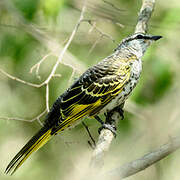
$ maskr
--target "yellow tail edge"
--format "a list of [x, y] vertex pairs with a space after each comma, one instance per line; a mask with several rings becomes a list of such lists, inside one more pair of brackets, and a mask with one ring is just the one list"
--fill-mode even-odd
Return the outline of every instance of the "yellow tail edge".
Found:
[[48, 129], [42, 128], [36, 135], [31, 138], [28, 142], [19, 152], [11, 161], [7, 167], [5, 171], [6, 174], [11, 174], [11, 175], [15, 173], [15, 172], [25, 161], [32, 153], [37, 151], [39, 149], [49, 141], [52, 135], [51, 134], [51, 129]]

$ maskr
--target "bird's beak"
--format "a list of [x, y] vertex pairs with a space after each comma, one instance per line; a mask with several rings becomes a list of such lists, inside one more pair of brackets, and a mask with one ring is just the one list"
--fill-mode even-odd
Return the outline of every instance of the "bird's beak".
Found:
[[157, 40], [158, 40], [163, 37], [161, 36], [152, 36], [151, 39], [156, 41]]

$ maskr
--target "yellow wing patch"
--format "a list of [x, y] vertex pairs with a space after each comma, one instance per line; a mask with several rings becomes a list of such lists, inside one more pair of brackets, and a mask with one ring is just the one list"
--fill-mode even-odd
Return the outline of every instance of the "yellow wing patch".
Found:
[[95, 109], [96, 109], [96, 108], [101, 106], [101, 99], [99, 99], [99, 100], [92, 104], [84, 105], [81, 104], [81, 105], [78, 104], [74, 105], [73, 109], [71, 113], [57, 128], [56, 131], [57, 133], [65, 129], [70, 126], [83, 117], [87, 116], [88, 115]]
[[[95, 115], [97, 113], [122, 91], [125, 85], [129, 80], [130, 76], [130, 70], [129, 66], [125, 65], [124, 65], [119, 68], [117, 68], [114, 72], [110, 74], [106, 74], [100, 78], [94, 81], [90, 81], [87, 76], [87, 80], [83, 78], [82, 82], [75, 82], [78, 84], [74, 84], [70, 90], [66, 93], [62, 100], [62, 104], [60, 109], [62, 120], [58, 126], [58, 130], [55, 132], [57, 132], [66, 128], [67, 127], [71, 126], [74, 122], [88, 115], [91, 116]], [[92, 78], [90, 75], [89, 76]]]

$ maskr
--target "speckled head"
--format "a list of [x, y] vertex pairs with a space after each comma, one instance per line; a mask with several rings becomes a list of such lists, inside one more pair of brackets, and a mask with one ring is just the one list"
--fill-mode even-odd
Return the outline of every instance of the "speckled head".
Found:
[[163, 37], [161, 36], [155, 36], [141, 33], [137, 33], [132, 35], [122, 40], [122, 41], [116, 50], [126, 49], [130, 51], [135, 54], [138, 58], [141, 58], [142, 57], [146, 50], [152, 43], [153, 42]]

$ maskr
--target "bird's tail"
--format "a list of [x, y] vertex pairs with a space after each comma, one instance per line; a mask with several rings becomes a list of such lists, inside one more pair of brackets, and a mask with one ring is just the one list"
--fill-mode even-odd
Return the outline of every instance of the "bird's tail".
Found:
[[11, 161], [7, 167], [5, 171], [6, 174], [10, 174], [12, 175], [24, 162], [32, 153], [36, 151], [44, 145], [48, 141], [49, 141], [52, 135], [51, 134], [52, 129], [44, 127], [37, 133], [37, 134], [30, 139], [27, 143], [18, 153]]

